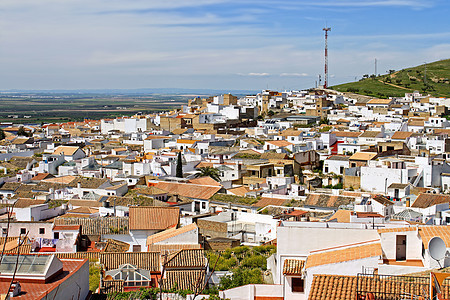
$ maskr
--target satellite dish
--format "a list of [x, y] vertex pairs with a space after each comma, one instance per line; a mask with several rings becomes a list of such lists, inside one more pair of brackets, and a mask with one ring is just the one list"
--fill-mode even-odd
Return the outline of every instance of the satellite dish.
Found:
[[444, 241], [439, 237], [434, 237], [429, 241], [428, 246], [429, 252], [431, 257], [435, 260], [440, 260], [444, 258], [445, 257], [446, 249], [446, 245]]

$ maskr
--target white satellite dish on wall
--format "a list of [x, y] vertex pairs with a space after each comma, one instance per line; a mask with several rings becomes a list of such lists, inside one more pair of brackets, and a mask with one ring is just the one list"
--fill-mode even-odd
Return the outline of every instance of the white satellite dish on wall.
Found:
[[434, 237], [428, 242], [428, 247], [430, 255], [433, 259], [438, 261], [444, 258], [445, 258], [446, 251], [447, 251], [445, 242], [439, 237]]

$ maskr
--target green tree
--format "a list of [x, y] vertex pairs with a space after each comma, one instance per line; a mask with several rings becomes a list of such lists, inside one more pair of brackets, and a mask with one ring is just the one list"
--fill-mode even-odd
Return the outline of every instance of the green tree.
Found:
[[257, 268], [251, 269], [235, 268], [231, 276], [225, 276], [221, 278], [220, 283], [222, 289], [228, 289], [249, 284], [263, 284], [262, 270]]
[[22, 126], [18, 129], [17, 134], [19, 136], [23, 136], [28, 137], [28, 134], [25, 130], [23, 126]]
[[208, 176], [215, 180], [219, 182], [220, 180], [220, 173], [218, 169], [211, 167], [202, 167], [198, 169], [199, 171], [200, 172], [195, 175], [196, 178], [202, 177], [206, 177]]
[[178, 155], [176, 169], [176, 177], [181, 178], [183, 178], [183, 172], [182, 159], [181, 152], [179, 152]]
[[2, 130], [4, 129], [0, 129], [0, 140], [1, 140], [5, 139], [6, 136], [4, 131]]

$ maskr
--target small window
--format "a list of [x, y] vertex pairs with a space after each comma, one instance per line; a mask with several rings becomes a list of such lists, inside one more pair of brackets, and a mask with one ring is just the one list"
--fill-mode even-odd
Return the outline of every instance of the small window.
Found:
[[204, 201], [202, 204], [202, 209], [206, 209], [206, 204]]
[[20, 234], [23, 235], [27, 234], [26, 233], [26, 228], [21, 228], [20, 230]]
[[304, 280], [301, 278], [292, 278], [292, 282], [291, 289], [292, 292], [304, 292]]
[[59, 232], [54, 232], [54, 239], [59, 239]]
[[2, 235], [6, 235], [7, 233], [7, 228], [2, 228]]
[[39, 234], [45, 234], [45, 228], [39, 228]]
[[133, 252], [141, 252], [141, 245], [133, 245]]

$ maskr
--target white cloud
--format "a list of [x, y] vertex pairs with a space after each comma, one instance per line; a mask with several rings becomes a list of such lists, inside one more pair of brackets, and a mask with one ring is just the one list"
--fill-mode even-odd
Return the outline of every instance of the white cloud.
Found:
[[303, 77], [310, 76], [306, 73], [281, 73], [280, 76], [285, 77]]
[[252, 76], [261, 77], [268, 76], [271, 74], [263, 72], [261, 73], [251, 72], [246, 74], [238, 73], [238, 75], [245, 76]]

